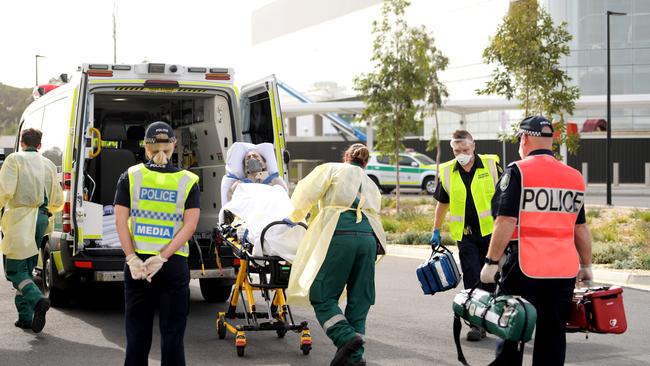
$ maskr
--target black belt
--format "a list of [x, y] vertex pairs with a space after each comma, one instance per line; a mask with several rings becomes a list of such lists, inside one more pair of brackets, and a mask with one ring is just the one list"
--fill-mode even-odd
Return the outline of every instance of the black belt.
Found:
[[374, 232], [368, 232], [352, 231], [348, 231], [336, 230], [333, 235], [343, 235], [362, 236], [374, 236]]

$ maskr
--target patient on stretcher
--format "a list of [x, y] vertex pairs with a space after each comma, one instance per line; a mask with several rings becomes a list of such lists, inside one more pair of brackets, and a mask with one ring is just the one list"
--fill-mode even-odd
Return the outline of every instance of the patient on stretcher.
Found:
[[294, 259], [299, 243], [306, 230], [301, 226], [290, 227], [285, 224], [278, 224], [272, 225], [266, 230], [263, 244], [261, 240], [261, 234], [269, 224], [284, 219], [294, 210], [288, 195], [286, 185], [279, 175], [272, 144], [267, 143], [256, 145], [238, 142], [232, 145], [228, 152], [226, 160], [226, 168], [227, 172], [222, 181], [221, 193], [223, 205], [219, 220], [223, 223], [228, 213], [235, 215], [231, 225], [238, 228], [239, 240], [245, 236], [248, 241], [253, 244], [252, 256], [278, 256], [290, 262]]
[[279, 173], [273, 144], [268, 143], [264, 143], [256, 145], [248, 143], [237, 142], [232, 145], [228, 151], [226, 159], [226, 174], [222, 181], [222, 205], [231, 200], [236, 187], [242, 183], [260, 183], [273, 186], [278, 185], [288, 192], [287, 186]]

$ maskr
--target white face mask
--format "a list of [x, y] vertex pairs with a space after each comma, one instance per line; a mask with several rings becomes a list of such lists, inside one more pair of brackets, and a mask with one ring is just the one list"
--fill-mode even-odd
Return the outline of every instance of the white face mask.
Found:
[[523, 141], [520, 141], [518, 152], [521, 159], [524, 159], [525, 158], [523, 148]]
[[465, 154], [460, 154], [456, 156], [456, 160], [463, 166], [467, 165], [470, 161], [472, 157], [471, 155]]

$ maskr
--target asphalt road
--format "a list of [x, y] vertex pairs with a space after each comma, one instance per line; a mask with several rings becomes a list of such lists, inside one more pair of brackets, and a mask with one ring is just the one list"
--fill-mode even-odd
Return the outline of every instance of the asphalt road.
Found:
[[[413, 270], [421, 260], [399, 257], [387, 257], [377, 267], [377, 304], [372, 308], [368, 321], [366, 356], [370, 365], [461, 365], [456, 360], [451, 331], [452, 320], [451, 303], [455, 290], [429, 297], [422, 295]], [[48, 323], [42, 334], [36, 335], [13, 326], [16, 315], [13, 303], [13, 291], [9, 282], [1, 281], [0, 286], [0, 365], [122, 365], [124, 354], [123, 312], [120, 303], [121, 291], [115, 288], [105, 288], [88, 295], [72, 308], [52, 309], [48, 314]], [[335, 350], [321, 330], [316, 324], [311, 309], [293, 308], [295, 317], [300, 320], [307, 320], [313, 325], [314, 348], [309, 356], [303, 356], [299, 350], [299, 336], [288, 333], [285, 339], [278, 339], [273, 332], [249, 333], [245, 358], [237, 358], [232, 335], [221, 341], [216, 336], [214, 325], [215, 313], [226, 304], [207, 304], [201, 300], [198, 283], [193, 283], [190, 313], [185, 341], [187, 365], [328, 365]], [[581, 334], [568, 334], [567, 365], [650, 365], [650, 343], [647, 337], [650, 321], [647, 311], [650, 293], [625, 288], [624, 294], [629, 331], [622, 335], [590, 335], [588, 340]], [[463, 342], [464, 351], [469, 362], [474, 365], [487, 364], [492, 356], [496, 338], [490, 336], [479, 344]], [[159, 338], [155, 334], [149, 364], [160, 364]], [[531, 348], [527, 346], [525, 364], [530, 364]]]

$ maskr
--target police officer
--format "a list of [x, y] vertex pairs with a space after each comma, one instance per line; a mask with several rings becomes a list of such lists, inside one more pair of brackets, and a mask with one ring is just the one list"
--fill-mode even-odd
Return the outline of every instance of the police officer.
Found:
[[198, 177], [194, 174], [171, 165], [170, 160], [175, 148], [175, 135], [171, 127], [165, 122], [155, 122], [148, 127], [145, 134], [145, 155], [150, 162], [133, 166], [119, 178], [115, 199], [116, 225], [127, 263], [124, 270], [126, 335], [127, 339], [125, 365], [146, 365], [152, 340], [152, 330], [155, 308], [159, 309], [161, 341], [161, 365], [185, 365], [183, 340], [189, 308], [189, 271], [187, 260], [189, 253], [188, 241], [195, 231], [200, 213], [200, 201], [198, 185]]
[[[493, 226], [493, 220], [490, 209], [491, 202], [495, 189], [495, 185], [501, 172], [498, 155], [479, 155], [475, 153], [475, 144], [473, 138], [469, 132], [462, 130], [457, 130], [453, 135], [450, 143], [456, 158], [440, 165], [439, 183], [434, 193], [434, 197], [438, 202], [435, 210], [433, 234], [430, 243], [438, 246], [441, 242], [440, 229], [446, 214], [450, 210], [449, 221], [450, 236], [458, 243], [464, 286], [469, 289], [478, 284], [481, 267], [486, 254]], [[468, 341], [479, 341], [485, 337], [485, 331], [473, 325], [467, 335]]]
[[[522, 159], [509, 165], [499, 183], [493, 202], [493, 211], [496, 217], [494, 230], [480, 280], [485, 283], [494, 283], [499, 261], [508, 247], [502, 271], [504, 293], [522, 296], [534, 305], [537, 311], [537, 319], [533, 359], [533, 365], [551, 366], [564, 364], [566, 348], [565, 328], [570, 312], [571, 300], [576, 282], [592, 280], [591, 263], [591, 236], [585, 220], [584, 205], [585, 183], [579, 172], [555, 159], [551, 150], [553, 141], [552, 123], [540, 115], [525, 118], [520, 124], [518, 135], [520, 140], [519, 153]], [[511, 365], [522, 364], [523, 346], [519, 352], [516, 344], [506, 341], [500, 347], [495, 365]]]

